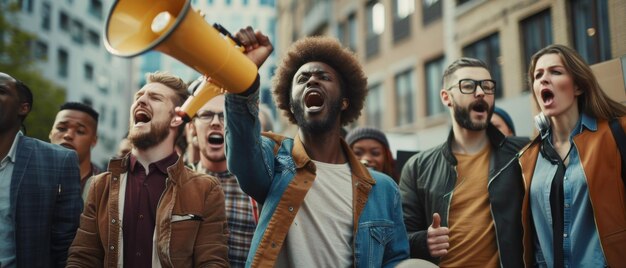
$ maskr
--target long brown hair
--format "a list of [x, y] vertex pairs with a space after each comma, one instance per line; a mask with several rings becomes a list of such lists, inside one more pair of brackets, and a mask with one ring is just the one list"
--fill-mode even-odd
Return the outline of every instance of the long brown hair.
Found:
[[[571, 74], [575, 85], [584, 92], [578, 98], [578, 106], [579, 110], [595, 118], [599, 119], [608, 120], [626, 115], [626, 106], [609, 98], [601, 88], [595, 76], [589, 66], [575, 50], [563, 45], [557, 44], [552, 44], [540, 50], [532, 56], [530, 66], [528, 72], [528, 81], [532, 91], [534, 80], [534, 72], [538, 59], [544, 55], [549, 54], [555, 54], [559, 55], [563, 62], [565, 69]], [[535, 101], [537, 104], [536, 94], [532, 94]]]

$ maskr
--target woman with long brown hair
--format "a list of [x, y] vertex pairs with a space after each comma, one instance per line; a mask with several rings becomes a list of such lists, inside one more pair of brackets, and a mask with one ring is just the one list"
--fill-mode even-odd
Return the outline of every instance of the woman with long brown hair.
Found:
[[619, 125], [622, 131], [626, 126], [626, 107], [610, 98], [603, 92], [590, 68], [576, 51], [563, 45], [551, 45], [533, 54], [528, 74], [528, 81], [532, 88], [533, 96], [542, 113], [539, 118], [543, 117], [539, 135], [521, 156], [520, 161], [524, 175], [526, 193], [523, 208], [525, 253], [527, 266], [552, 267], [614, 267], [623, 266], [623, 259], [626, 254], [626, 194], [621, 172], [621, 157], [609, 125], [610, 121]]

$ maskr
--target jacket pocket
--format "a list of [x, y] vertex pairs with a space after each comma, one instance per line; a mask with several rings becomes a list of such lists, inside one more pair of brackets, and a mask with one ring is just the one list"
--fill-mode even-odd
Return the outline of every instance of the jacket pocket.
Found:
[[[172, 258], [190, 258], [193, 254], [196, 238], [202, 219], [196, 220], [188, 215], [192, 214], [186, 214], [184, 215], [172, 215], [171, 231], [170, 238], [170, 253]], [[174, 221], [175, 217], [179, 219], [178, 221]], [[181, 218], [174, 216], [184, 216]]]
[[387, 244], [391, 241], [394, 235], [394, 225], [392, 221], [388, 220], [378, 220], [361, 223], [359, 226], [359, 233], [360, 237], [357, 238], [358, 255], [357, 258], [357, 267], [381, 267], [383, 258]]

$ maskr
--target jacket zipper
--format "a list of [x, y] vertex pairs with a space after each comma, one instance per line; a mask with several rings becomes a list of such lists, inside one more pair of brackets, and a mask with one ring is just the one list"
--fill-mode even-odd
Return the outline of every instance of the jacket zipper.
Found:
[[[528, 231], [524, 226], [524, 213], [523, 208], [520, 213], [521, 213], [522, 225], [522, 232], [523, 230], [522, 237], [522, 254], [523, 267], [528, 267], [528, 265], [526, 262], [525, 252], [529, 251], [531, 249], [525, 249], [525, 240], [526, 234]], [[530, 190], [526, 193], [526, 189], [530, 189], [528, 186], [526, 182], [525, 176], [523, 170], [522, 161], [521, 163], [520, 157], [517, 157], [518, 162], [520, 166], [524, 188], [524, 196], [526, 196], [530, 194]], [[524, 202], [522, 202], [522, 207], [524, 206]], [[530, 197], [528, 197], [529, 202], [530, 204]]]
[[[494, 230], [496, 238], [496, 243], [498, 251], [500, 267], [504, 267], [503, 263], [502, 262], [501, 249], [499, 241], [497, 222], [496, 221], [492, 205], [490, 200], [489, 203], [490, 211], [494, 225]], [[488, 193], [489, 195], [489, 188], [491, 184], [504, 170], [508, 168], [511, 163], [518, 159], [517, 157], [516, 157], [511, 160], [492, 177], [489, 179], [487, 187]]]

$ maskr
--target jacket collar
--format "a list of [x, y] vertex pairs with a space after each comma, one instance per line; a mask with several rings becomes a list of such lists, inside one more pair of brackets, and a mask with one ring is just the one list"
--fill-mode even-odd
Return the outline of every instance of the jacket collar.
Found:
[[[486, 132], [488, 139], [492, 147], [497, 148], [502, 147], [506, 141], [506, 137], [494, 126], [490, 122], [487, 127]], [[451, 164], [457, 166], [457, 161], [452, 151], [452, 145], [454, 141], [454, 133], [452, 129], [451, 129], [448, 137], [443, 149], [443, 154], [447, 161]]]
[[[125, 173], [130, 169], [131, 157], [130, 151], [127, 155], [122, 158], [113, 158], [109, 161], [108, 170], [109, 171], [119, 176], [120, 174]], [[184, 161], [183, 157], [178, 157], [177, 161], [172, 165], [167, 168], [168, 179], [174, 183], [178, 183], [187, 178], [181, 176], [185, 169]]]
[[[342, 149], [348, 161], [353, 177], [357, 177], [358, 179], [371, 185], [375, 185], [375, 180], [371, 176], [369, 172], [366, 167], [361, 164], [347, 144], [343, 138], [340, 140]], [[307, 153], [298, 134], [294, 139], [294, 146], [292, 152], [293, 158], [296, 168], [306, 167], [315, 171], [315, 167], [313, 163], [307, 154]]]

